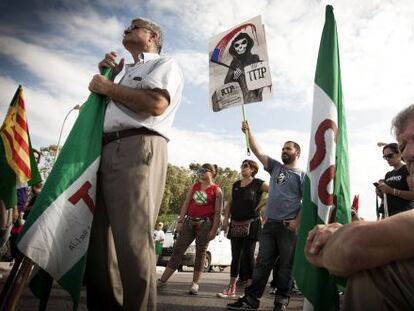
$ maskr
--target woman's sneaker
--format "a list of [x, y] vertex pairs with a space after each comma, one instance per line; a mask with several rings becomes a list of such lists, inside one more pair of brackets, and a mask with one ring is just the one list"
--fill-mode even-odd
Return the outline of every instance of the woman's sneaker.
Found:
[[218, 297], [223, 298], [235, 298], [236, 296], [236, 286], [234, 285], [232, 286], [230, 286], [222, 292], [217, 294]]
[[196, 295], [198, 294], [199, 286], [197, 283], [192, 282], [192, 285], [190, 286], [189, 293], [191, 295]]

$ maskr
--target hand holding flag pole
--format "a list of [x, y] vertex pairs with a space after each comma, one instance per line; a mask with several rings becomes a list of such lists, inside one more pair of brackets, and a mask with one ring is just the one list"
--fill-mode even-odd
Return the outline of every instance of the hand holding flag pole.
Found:
[[[245, 136], [247, 152], [247, 155], [250, 156], [250, 149], [249, 136], [249, 132], [248, 134], [249, 129], [248, 128], [245, 132], [244, 130]], [[244, 104], [242, 104], [242, 110], [243, 122], [246, 122], [247, 124], [245, 109]]]
[[[67, 180], [80, 181], [86, 170], [92, 167], [92, 176], [96, 174], [98, 165], [94, 165], [101, 154], [101, 140], [96, 138], [100, 138], [102, 134], [104, 115], [106, 101], [105, 97], [92, 93], [84, 104], [79, 116], [64, 145], [62, 151], [47, 180], [44, 187], [35, 204], [33, 210], [25, 224], [23, 231], [19, 236], [18, 247], [21, 252], [18, 257], [7, 280], [0, 293], [0, 310], [15, 310], [33, 266], [39, 264], [39, 260], [33, 260], [27, 256], [31, 248], [35, 249], [39, 242], [32, 233], [42, 229], [43, 234], [38, 235], [43, 237], [46, 231], [52, 232], [47, 238], [54, 243], [60, 240], [60, 236], [57, 236], [58, 230], [53, 230], [53, 221], [44, 221], [44, 213], [47, 208], [51, 208], [49, 199], [55, 200], [70, 187]], [[73, 310], [77, 310], [86, 262], [86, 251], [71, 259], [81, 265], [79, 269], [61, 270], [60, 274], [65, 277], [55, 280], [71, 295], [74, 305]], [[50, 275], [51, 265], [43, 268], [43, 275], [37, 274], [34, 279], [38, 276], [35, 293], [41, 300], [39, 308], [45, 309], [54, 277]], [[74, 217], [80, 218], [83, 214], [64, 213], [66, 223], [73, 223]], [[60, 249], [54, 249], [48, 255], [46, 262], [53, 262], [53, 256], [64, 258], [62, 254], [55, 255]], [[68, 169], [68, 164], [79, 158], [83, 159], [81, 165], [77, 165], [75, 169]], [[81, 148], [80, 152], [75, 152], [73, 147], [84, 143], [89, 142], [88, 148]], [[66, 269], [68, 258], [54, 266], [60, 269]], [[66, 202], [57, 203], [64, 205], [61, 210], [72, 208], [73, 203], [68, 200], [68, 206]], [[111, 73], [110, 68], [104, 70], [103, 74], [108, 78]], [[65, 231], [69, 234], [68, 238], [77, 233]], [[61, 179], [62, 175], [70, 176], [66, 179]], [[42, 222], [43, 228], [35, 225]]]

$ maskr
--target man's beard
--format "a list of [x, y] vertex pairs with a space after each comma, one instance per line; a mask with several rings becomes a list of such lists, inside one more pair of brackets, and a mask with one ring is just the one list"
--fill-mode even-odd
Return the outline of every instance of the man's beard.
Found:
[[285, 165], [293, 163], [295, 159], [295, 155], [283, 154], [282, 155], [282, 161]]

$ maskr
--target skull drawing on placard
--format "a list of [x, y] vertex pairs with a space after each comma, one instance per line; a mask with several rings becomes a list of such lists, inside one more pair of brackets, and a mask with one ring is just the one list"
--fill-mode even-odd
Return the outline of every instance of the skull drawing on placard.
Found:
[[229, 53], [232, 57], [232, 62], [231, 62], [226, 76], [224, 82], [225, 84], [233, 82], [238, 82], [243, 96], [243, 102], [248, 103], [257, 101], [261, 101], [261, 97], [262, 89], [253, 90], [249, 90], [247, 86], [246, 79], [245, 67], [250, 65], [261, 61], [259, 55], [252, 53], [252, 48], [254, 47], [255, 43], [251, 36], [245, 32], [239, 32], [231, 42], [229, 49]]
[[247, 39], [245, 38], [238, 40], [233, 42], [233, 45], [236, 52], [240, 55], [245, 53], [247, 49], [248, 43]]

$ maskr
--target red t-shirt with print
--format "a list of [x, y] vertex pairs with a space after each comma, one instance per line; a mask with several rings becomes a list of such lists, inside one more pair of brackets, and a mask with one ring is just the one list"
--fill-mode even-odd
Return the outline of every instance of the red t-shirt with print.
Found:
[[215, 212], [215, 192], [220, 187], [216, 184], [213, 184], [206, 189], [201, 191], [201, 181], [193, 185], [192, 189], [191, 198], [187, 212], [187, 215], [191, 217], [212, 217]]

